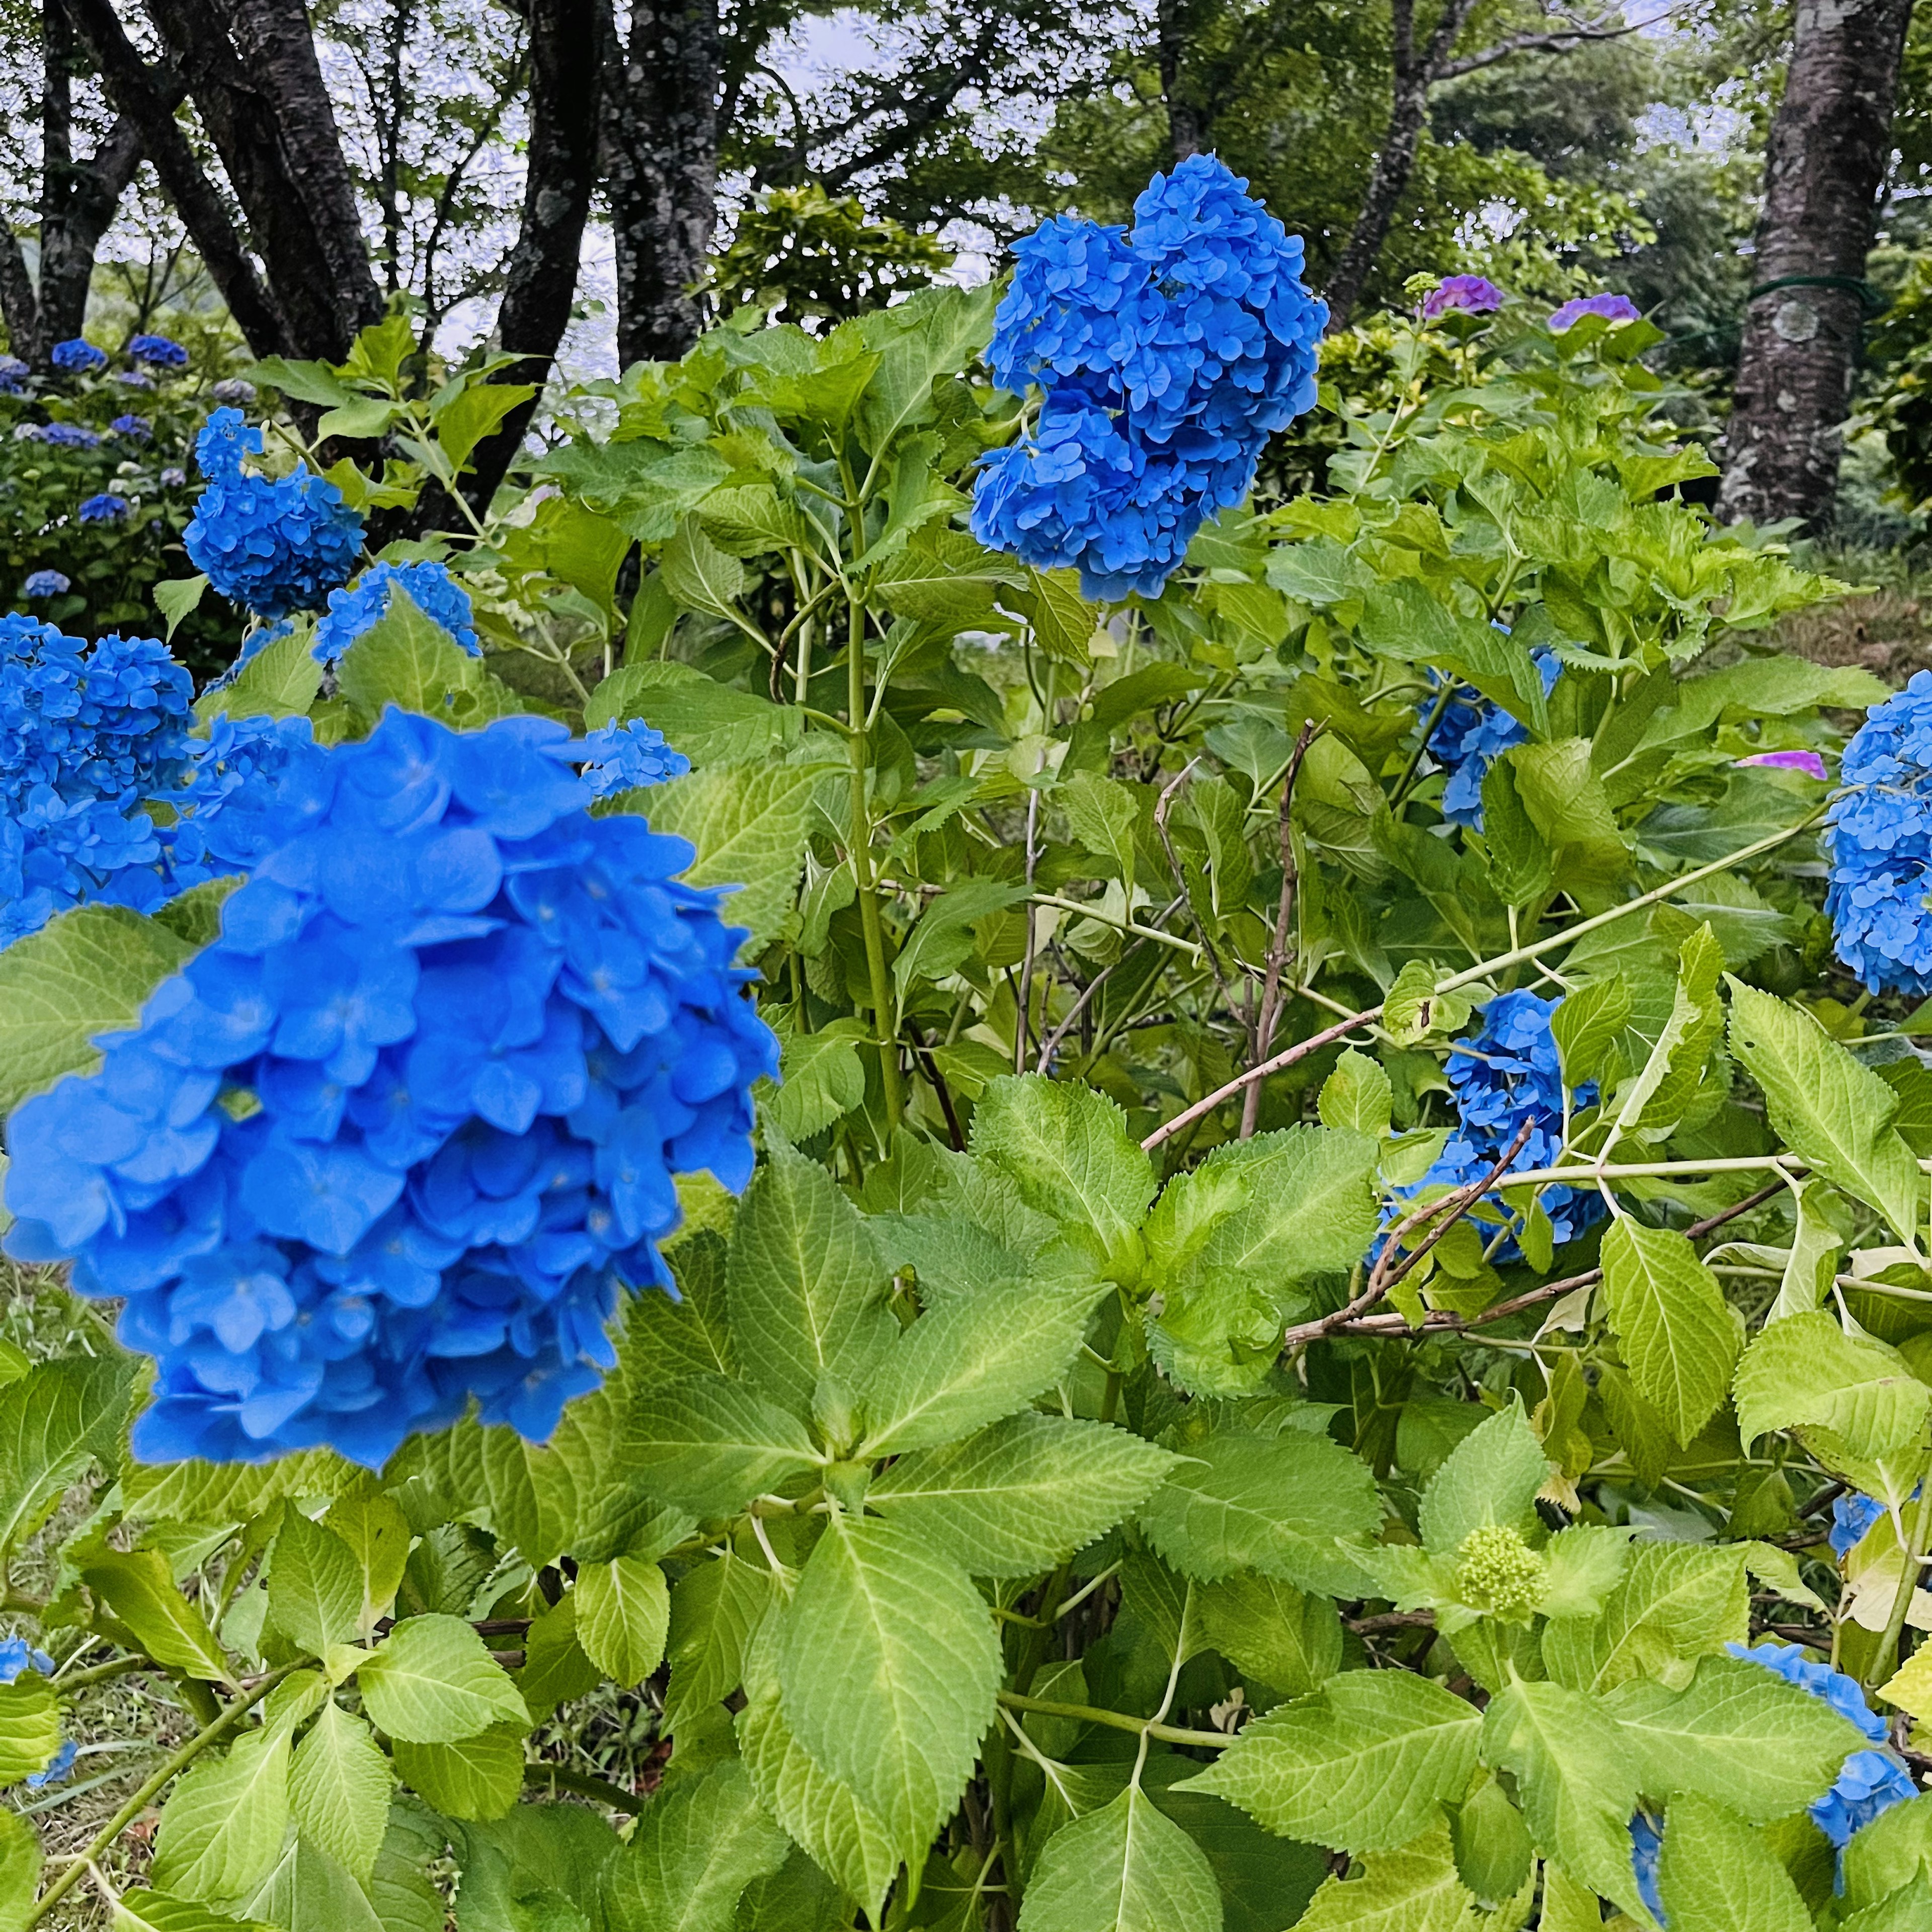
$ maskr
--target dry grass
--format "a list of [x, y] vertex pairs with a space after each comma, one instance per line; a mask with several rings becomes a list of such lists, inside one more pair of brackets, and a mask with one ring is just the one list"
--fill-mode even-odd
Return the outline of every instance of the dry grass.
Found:
[[1886, 587], [1790, 616], [1782, 621], [1777, 634], [1786, 648], [1802, 656], [1829, 666], [1864, 668], [1895, 686], [1902, 686], [1918, 670], [1932, 668], [1932, 582], [1919, 586]]

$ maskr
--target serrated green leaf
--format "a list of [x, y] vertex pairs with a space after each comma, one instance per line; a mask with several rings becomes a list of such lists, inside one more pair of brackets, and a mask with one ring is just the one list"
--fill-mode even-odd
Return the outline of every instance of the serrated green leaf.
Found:
[[1723, 1025], [1722, 1007], [1716, 989], [1722, 963], [1721, 951], [1708, 926], [1701, 926], [1690, 933], [1682, 944], [1671, 1010], [1642, 1068], [1619, 1086], [1615, 1097], [1615, 1124], [1605, 1157], [1621, 1135], [1640, 1128], [1655, 1138], [1674, 1128], [1697, 1095], [1709, 1056]]
[[56, 1692], [46, 1678], [31, 1670], [24, 1671], [12, 1682], [0, 1685], [0, 1784], [13, 1784], [45, 1768], [62, 1741], [62, 1720]]
[[1322, 1088], [1317, 1102], [1322, 1124], [1332, 1129], [1343, 1130], [1380, 1138], [1390, 1131], [1393, 1089], [1388, 1074], [1378, 1062], [1352, 1048], [1344, 1050]]
[[1459, 1875], [1448, 1830], [1439, 1822], [1400, 1850], [1372, 1855], [1364, 1860], [1362, 1874], [1351, 1879], [1334, 1875], [1325, 1879], [1295, 1928], [1295, 1932], [1482, 1932], [1475, 1900]]
[[98, 1550], [81, 1566], [81, 1580], [155, 1660], [206, 1682], [223, 1682], [229, 1677], [227, 1661], [201, 1612], [187, 1600], [176, 1586], [166, 1558], [158, 1550], [149, 1547], [129, 1552]]
[[349, 1486], [362, 1472], [330, 1451], [304, 1451], [265, 1465], [231, 1465], [196, 1460], [160, 1464], [133, 1463], [122, 1479], [124, 1498], [128, 1514], [147, 1522], [214, 1523], [248, 1522], [285, 1497], [311, 1498], [332, 1496]]
[[974, 1154], [1009, 1178], [1027, 1204], [1075, 1230], [1088, 1232], [1099, 1255], [1118, 1266], [1132, 1267], [1138, 1252], [1138, 1228], [1155, 1191], [1151, 1161], [1126, 1133], [1124, 1117], [1117, 1105], [1090, 1088], [1030, 1075], [1003, 1077], [988, 1085], [976, 1108], [972, 1132]]
[[1764, 1837], [1732, 1810], [1707, 1799], [1684, 1795], [1670, 1804], [1658, 1874], [1658, 1887], [1671, 1932], [1814, 1932], [1815, 1923], [1787, 1872]]
[[1540, 1851], [1616, 1901], [1642, 1926], [1654, 1924], [1638, 1892], [1631, 1862], [1628, 1822], [1638, 1797], [1638, 1760], [1617, 1726], [1594, 1700], [1559, 1684], [1512, 1680], [1491, 1702], [1481, 1723], [1483, 1760], [1514, 1774], [1530, 1834]]
[[1568, 1618], [1548, 1624], [1541, 1644], [1545, 1661], [1555, 1679], [1575, 1689], [1602, 1694], [1633, 1679], [1652, 1678], [1676, 1690], [1690, 1684], [1702, 1658], [1721, 1653], [1727, 1643], [1748, 1640], [1748, 1592], [1742, 1548], [1644, 1542], [1632, 1547], [1623, 1576], [1597, 1618]]
[[1586, 981], [1566, 994], [1557, 1004], [1551, 1018], [1551, 1030], [1558, 1047], [1564, 1084], [1574, 1091], [1606, 1073], [1616, 1044], [1630, 1022], [1632, 999], [1628, 982], [1620, 974]]
[[962, 1568], [931, 1550], [915, 1533], [878, 1519], [856, 1519], [841, 1512], [831, 1517], [778, 1624], [776, 1665], [785, 1718], [807, 1751], [881, 1818], [895, 1843], [921, 1842], [952, 1810], [970, 1772], [979, 1740], [992, 1718], [1001, 1657], [989, 1612]]
[[514, 1684], [468, 1623], [454, 1617], [433, 1614], [400, 1621], [358, 1669], [358, 1681], [367, 1712], [377, 1726], [394, 1740], [420, 1744], [454, 1744], [500, 1723], [528, 1729], [526, 1709]]
[[400, 586], [393, 586], [383, 615], [352, 644], [336, 664], [339, 692], [358, 713], [374, 721], [388, 705], [448, 722], [462, 712], [457, 703], [458, 694], [484, 694], [496, 683], [478, 658], [465, 651]]
[[90, 1072], [100, 1060], [92, 1041], [98, 1034], [130, 1028], [154, 988], [187, 960], [194, 950], [159, 923], [123, 908], [92, 904], [59, 914], [40, 931], [20, 938], [0, 954], [0, 1114], [5, 1114], [68, 1072]]
[[670, 1598], [664, 1572], [656, 1562], [621, 1556], [608, 1562], [580, 1566], [573, 1593], [577, 1607], [577, 1635], [585, 1653], [604, 1674], [622, 1686], [634, 1685], [651, 1674], [664, 1657], [670, 1618]]
[[1018, 1932], [1221, 1932], [1223, 1920], [1220, 1892], [1211, 1866], [1184, 1830], [1166, 1817], [1138, 1786], [1132, 1784], [1108, 1805], [1065, 1825], [1048, 1840], [1026, 1891]]
[[267, 1875], [279, 1856], [289, 1816], [288, 1774], [290, 1744], [286, 1731], [264, 1730], [242, 1736], [220, 1760], [200, 1762], [172, 1790], [164, 1810], [155, 1842], [153, 1876], [158, 1888], [194, 1900], [219, 1904], [242, 1899]]
[[1738, 1330], [1718, 1282], [1683, 1234], [1672, 1229], [1652, 1228], [1619, 1214], [1604, 1235], [1600, 1253], [1609, 1316], [1636, 1390], [1663, 1417], [1679, 1444], [1688, 1444], [1697, 1436], [1722, 1402], [1739, 1352]]
[[1353, 1852], [1390, 1851], [1408, 1844], [1439, 1816], [1438, 1804], [1463, 1794], [1475, 1766], [1484, 1714], [1426, 1678], [1395, 1672], [1351, 1671], [1331, 1677], [1322, 1689], [1253, 1720], [1213, 1766], [1187, 1780], [1184, 1788], [1210, 1792], [1232, 1802], [1278, 1834]]
[[1306, 1588], [1348, 1594], [1360, 1577], [1352, 1548], [1379, 1526], [1382, 1516], [1371, 1472], [1356, 1458], [1326, 1438], [1294, 1431], [1270, 1439], [1230, 1432], [1189, 1445], [1186, 1456], [1141, 1508], [1138, 1520], [1148, 1538], [1166, 1559], [1185, 1573], [1209, 1582], [1246, 1568]]
[[376, 1478], [364, 1472], [332, 1501], [325, 1521], [327, 1531], [349, 1549], [356, 1566], [360, 1602], [359, 1621], [367, 1625], [388, 1610], [402, 1582], [412, 1539], [410, 1523], [398, 1504], [382, 1489]]
[[392, 1932], [392, 1928], [379, 1916], [363, 1886], [322, 1848], [302, 1837], [291, 1834], [273, 1869], [243, 1907], [250, 1916], [262, 1918], [283, 1932]]
[[745, 592], [748, 578], [743, 564], [717, 546], [705, 534], [697, 517], [687, 518], [676, 536], [664, 550], [658, 572], [669, 594], [685, 609], [729, 620], [736, 616], [736, 604]]
[[782, 1051], [782, 1083], [764, 1103], [766, 1115], [788, 1138], [800, 1142], [824, 1130], [859, 1107], [866, 1096], [866, 1066], [859, 1048], [870, 1036], [866, 1026], [857, 1019], [836, 1019], [816, 1033], [796, 1036], [784, 1042]]
[[674, 1736], [686, 1722], [728, 1697], [743, 1683], [747, 1647], [776, 1598], [776, 1580], [766, 1564], [743, 1562], [728, 1549], [713, 1560], [700, 1562], [681, 1577], [670, 1592], [668, 1639], [670, 1678], [664, 1702], [664, 1726]]
[[284, 1635], [312, 1655], [322, 1656], [332, 1644], [348, 1641], [361, 1633], [364, 1599], [362, 1575], [354, 1554], [340, 1537], [292, 1509], [286, 1511], [274, 1545], [268, 1588], [268, 1616]]
[[1546, 896], [1553, 880], [1553, 862], [1549, 840], [1524, 803], [1511, 754], [1494, 758], [1481, 782], [1483, 835], [1490, 885], [1504, 904], [1520, 909]]
[[[32, 1827], [17, 1814], [9, 1810], [0, 1815], [0, 1932], [21, 1932], [32, 1911], [43, 1861], [38, 1838]], [[249, 1932], [249, 1928], [237, 1928], [237, 1932]], [[225, 1924], [220, 1932], [229, 1932]]]
[[1829, 1430], [1856, 1457], [1873, 1461], [1903, 1448], [1918, 1438], [1932, 1402], [1932, 1388], [1917, 1380], [1898, 1352], [1868, 1336], [1847, 1334], [1833, 1314], [1816, 1310], [1789, 1316], [1768, 1327], [1745, 1348], [1732, 1384], [1741, 1436], [1747, 1443], [1774, 1430], [1810, 1426]]
[[730, 1515], [760, 1493], [775, 1490], [789, 1478], [818, 1466], [823, 1460], [799, 1420], [742, 1384], [721, 1378], [699, 1376], [644, 1396], [634, 1405], [627, 1420], [622, 1448], [626, 1471], [651, 1494], [700, 1516]]
[[872, 1484], [867, 1506], [911, 1528], [976, 1575], [1018, 1578], [1046, 1571], [1111, 1528], [1143, 1502], [1176, 1461], [1172, 1454], [1120, 1428], [1028, 1413], [1010, 1417], [956, 1444], [902, 1455]]
[[[273, 1932], [273, 1929], [253, 1918], [241, 1920], [212, 1910], [204, 1905], [143, 1887], [123, 1892], [115, 1904], [112, 1932]], [[0, 1917], [0, 1926], [10, 1924], [4, 1917]]]
[[802, 719], [796, 706], [776, 705], [764, 697], [719, 683], [695, 668], [671, 660], [627, 664], [597, 685], [585, 710], [586, 728], [592, 730], [607, 723], [643, 718], [698, 766], [752, 764], [797, 744], [802, 735]]
[[751, 1778], [742, 1763], [728, 1759], [698, 1778], [680, 1783], [650, 1808], [632, 1839], [612, 1866], [608, 1885], [614, 1920], [628, 1932], [733, 1932], [739, 1899], [748, 1883], [778, 1870], [790, 1850], [788, 1836], [761, 1808]]
[[1870, 1909], [1908, 1886], [1932, 1884], [1932, 1793], [1928, 1793], [1889, 1808], [1856, 1834], [1845, 1849], [1842, 1865], [1845, 1907], [1852, 1912]]
[[388, 1760], [374, 1741], [367, 1723], [330, 1700], [323, 1706], [316, 1720], [293, 1754], [288, 1778], [291, 1811], [298, 1829], [362, 1882], [370, 1880], [387, 1827], [393, 1785]]
[[181, 579], [166, 580], [155, 583], [152, 592], [155, 606], [166, 621], [166, 637], [170, 642], [182, 621], [198, 607], [210, 583], [206, 574], [198, 574]]
[[1612, 1691], [1604, 1702], [1636, 1755], [1641, 1789], [1659, 1799], [1687, 1793], [1725, 1804], [1755, 1823], [1766, 1823], [1802, 1810], [1828, 1790], [1850, 1753], [1864, 1748], [1862, 1732], [1832, 1708], [1753, 1662], [1722, 1656], [1706, 1656], [1687, 1690], [1674, 1693], [1655, 1680], [1629, 1680]]
[[121, 1440], [134, 1371], [132, 1358], [117, 1354], [106, 1357], [76, 1356], [43, 1363], [0, 1388], [0, 1552], [14, 1551], [42, 1527], [63, 1493], [93, 1458], [112, 1456]]
[[823, 1168], [787, 1150], [778, 1150], [754, 1180], [740, 1210], [730, 1246], [727, 1276], [732, 1333], [742, 1371], [750, 1383], [802, 1416], [821, 1378], [830, 1374], [850, 1386], [862, 1379], [894, 1342], [899, 1330], [884, 1306], [890, 1283], [864, 1222]]
[[195, 706], [197, 718], [205, 724], [222, 715], [244, 718], [262, 716], [276, 718], [308, 716], [322, 686], [323, 666], [314, 658], [313, 627], [302, 622], [289, 634], [264, 644], [242, 668], [231, 682], [205, 693]]
[[514, 1805], [522, 1788], [528, 1718], [520, 1703], [518, 1721], [500, 1723], [452, 1743], [418, 1743], [398, 1738], [394, 1742], [394, 1762], [398, 1774], [435, 1809], [452, 1818], [482, 1822], [501, 1817]]
[[970, 1298], [948, 1300], [917, 1320], [880, 1360], [858, 1390], [867, 1419], [862, 1456], [869, 1460], [950, 1443], [1016, 1412], [1060, 1378], [1081, 1347], [1090, 1310], [1108, 1286], [1020, 1282], [997, 1286]]
[[1898, 1109], [1898, 1096], [1884, 1081], [1825, 1033], [1815, 1018], [1774, 998], [1731, 978], [1730, 1044], [1732, 1052], [1764, 1091], [1771, 1123], [1790, 1151], [1884, 1215], [1903, 1241], [1914, 1241], [1923, 1218], [1924, 1183], [1910, 1149], [1888, 1124]]
[[1423, 1496], [1418, 1525], [1424, 1546], [1432, 1556], [1452, 1558], [1472, 1530], [1498, 1524], [1522, 1530], [1534, 1528], [1534, 1500], [1550, 1478], [1551, 1463], [1520, 1408], [1514, 1406], [1491, 1417], [1465, 1437], [1442, 1465]]
[[1299, 1697], [1319, 1689], [1340, 1670], [1343, 1645], [1340, 1616], [1332, 1598], [1302, 1592], [1276, 1580], [1246, 1571], [1196, 1588], [1196, 1605], [1206, 1641], [1250, 1678], [1288, 1698]]

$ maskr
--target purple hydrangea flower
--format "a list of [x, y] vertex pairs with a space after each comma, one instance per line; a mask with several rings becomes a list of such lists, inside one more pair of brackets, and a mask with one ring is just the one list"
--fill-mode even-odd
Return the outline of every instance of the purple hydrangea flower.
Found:
[[1568, 301], [1549, 317], [1547, 326], [1554, 332], [1562, 332], [1585, 315], [1596, 314], [1616, 322], [1641, 320], [1641, 312], [1627, 296], [1606, 292]]
[[1423, 318], [1432, 320], [1453, 310], [1474, 314], [1490, 313], [1501, 308], [1505, 299], [1503, 292], [1486, 278], [1476, 275], [1460, 274], [1447, 278], [1424, 298], [1420, 306]]
[[1800, 770], [1820, 781], [1826, 781], [1828, 773], [1822, 758], [1818, 753], [1802, 750], [1783, 750], [1750, 754], [1737, 760], [1740, 765]]
[[253, 404], [256, 399], [257, 393], [255, 386], [240, 376], [221, 379], [212, 385], [211, 392], [218, 402], [232, 406], [244, 406]]
[[125, 388], [143, 391], [152, 391], [155, 386], [153, 376], [143, 370], [134, 368], [116, 371], [113, 379], [116, 383]]

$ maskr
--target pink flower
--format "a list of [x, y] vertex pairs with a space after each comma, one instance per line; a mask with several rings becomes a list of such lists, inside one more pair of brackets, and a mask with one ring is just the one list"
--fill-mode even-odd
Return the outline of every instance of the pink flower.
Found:
[[1748, 756], [1737, 761], [1742, 765], [1766, 766], [1802, 771], [1822, 782], [1828, 777], [1823, 760], [1818, 753], [1801, 750], [1787, 750], [1765, 752]]

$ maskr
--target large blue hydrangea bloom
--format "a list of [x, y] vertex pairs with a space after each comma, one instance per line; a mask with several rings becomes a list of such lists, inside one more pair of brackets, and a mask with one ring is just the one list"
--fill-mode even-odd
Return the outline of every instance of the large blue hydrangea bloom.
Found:
[[[1526, 1172], [1555, 1165], [1563, 1148], [1563, 1092], [1560, 1062], [1550, 1021], [1558, 1004], [1526, 990], [1506, 993], [1488, 1002], [1475, 1035], [1452, 1044], [1447, 1070], [1458, 1111], [1458, 1126], [1419, 1186], [1462, 1185], [1483, 1175], [1499, 1160], [1527, 1120], [1531, 1132], [1508, 1171]], [[1558, 1244], [1575, 1238], [1606, 1211], [1598, 1193], [1558, 1184], [1543, 1187], [1538, 1197]], [[1520, 1249], [1514, 1233], [1498, 1247], [1495, 1259], [1506, 1262], [1519, 1258]], [[1589, 1105], [1597, 1098], [1595, 1083], [1586, 1083], [1574, 1096], [1578, 1105]], [[1506, 1211], [1499, 1196], [1490, 1196], [1485, 1205], [1500, 1214]]]
[[392, 710], [362, 744], [292, 748], [269, 818], [274, 843], [224, 907], [221, 936], [153, 995], [134, 1030], [106, 1039], [98, 1073], [65, 1078], [13, 1115], [8, 1251], [26, 1260], [70, 1259], [80, 1292], [122, 1298], [122, 1339], [158, 1359], [155, 1399], [135, 1431], [142, 1456], [256, 1460], [320, 1444], [374, 1466], [411, 1430], [448, 1424], [474, 1395], [484, 1417], [541, 1439], [614, 1358], [606, 1330], [620, 1284], [668, 1283], [656, 1245], [678, 1222], [673, 1173], [706, 1167], [734, 1188], [750, 1177], [751, 1084], [776, 1068], [776, 1042], [746, 998], [718, 894], [678, 884], [692, 849], [632, 815], [593, 818], [565, 728], [532, 716], [506, 718], [470, 735]]
[[[1906, 1765], [1888, 1750], [1858, 1750], [1849, 1755], [1832, 1789], [1810, 1808], [1810, 1816], [1840, 1852], [1855, 1833], [1891, 1807], [1919, 1795]], [[1813, 1658], [1799, 1647], [1768, 1640], [1750, 1648], [1734, 1642], [1726, 1646], [1731, 1655], [1760, 1664], [1821, 1700], [1852, 1722], [1874, 1745], [1884, 1745], [1888, 1732], [1885, 1718], [1869, 1708], [1858, 1682]]]
[[328, 593], [348, 578], [360, 547], [363, 522], [333, 484], [301, 465], [286, 478], [272, 478], [245, 472], [244, 458], [262, 452], [262, 432], [248, 426], [239, 410], [222, 408], [214, 411], [196, 440], [197, 463], [207, 483], [184, 536], [189, 557], [221, 594], [272, 620], [321, 605]]
[[176, 784], [188, 758], [192, 681], [158, 640], [106, 636], [89, 645], [26, 616], [0, 616], [0, 946], [38, 928], [60, 910], [98, 898], [144, 908], [161, 897], [160, 839], [142, 802]]
[[50, 354], [54, 368], [70, 373], [88, 373], [104, 367], [108, 359], [105, 352], [83, 338], [70, 338], [55, 344]]
[[[1456, 688], [1429, 735], [1429, 754], [1449, 773], [1441, 802], [1444, 816], [1450, 823], [1480, 830], [1482, 824], [1482, 784], [1492, 764], [1503, 752], [1528, 741], [1527, 728], [1496, 703], [1465, 687]], [[1550, 651], [1538, 651], [1533, 655], [1546, 695], [1552, 688], [1562, 670], [1561, 661]], [[1431, 699], [1418, 707], [1426, 722], [1435, 705]]]
[[586, 734], [580, 749], [586, 759], [582, 773], [598, 799], [614, 796], [629, 790], [653, 786], [688, 773], [691, 768], [688, 758], [671, 748], [661, 734], [640, 719], [622, 724], [609, 723]]
[[440, 562], [424, 561], [399, 565], [380, 561], [357, 578], [352, 584], [330, 593], [328, 610], [316, 625], [312, 656], [326, 664], [334, 664], [352, 644], [374, 626], [387, 612], [394, 592], [400, 589], [471, 656], [481, 656], [470, 596]]
[[971, 526], [981, 541], [1042, 567], [1078, 566], [1086, 594], [1101, 599], [1159, 592], [1205, 518], [1244, 499], [1268, 438], [1313, 404], [1317, 346], [1328, 311], [1300, 281], [1304, 250], [1218, 159], [1196, 154], [1152, 182], [1136, 202], [1132, 230], [1056, 217], [1016, 244], [1016, 277], [998, 312], [988, 363], [997, 380], [1016, 391], [1036, 384], [1043, 398], [1032, 432], [988, 458], [976, 485]]
[[1921, 671], [1897, 694], [1872, 710], [1846, 749], [1840, 771], [1846, 790], [1831, 806], [1829, 841], [1833, 866], [1826, 909], [1833, 923], [1838, 955], [1870, 990], [1932, 993], [1932, 672]]

